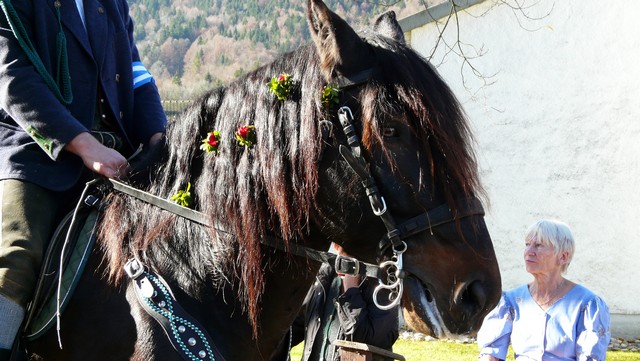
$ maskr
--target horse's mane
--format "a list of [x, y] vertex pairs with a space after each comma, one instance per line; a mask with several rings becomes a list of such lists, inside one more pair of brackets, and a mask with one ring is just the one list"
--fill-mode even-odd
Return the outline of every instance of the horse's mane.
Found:
[[[257, 328], [258, 301], [264, 289], [263, 264], [259, 241], [271, 233], [287, 241], [304, 239], [309, 233], [308, 223], [314, 208], [318, 186], [318, 161], [321, 151], [321, 139], [317, 122], [326, 117], [319, 97], [326, 82], [322, 74], [331, 73], [331, 69], [321, 69], [315, 47], [308, 45], [252, 72], [228, 86], [215, 89], [202, 96], [180, 117], [168, 125], [166, 155], [152, 177], [148, 192], [167, 199], [190, 183], [196, 209], [205, 214], [217, 227], [237, 237], [229, 237], [219, 231], [210, 230], [125, 196], [112, 193], [101, 225], [100, 236], [112, 281], [122, 281], [122, 267], [127, 258], [136, 255], [157, 262], [167, 258], [173, 260], [172, 276], [181, 280], [181, 272], [190, 272], [188, 286], [195, 293], [206, 283], [227, 279], [237, 287], [256, 332]], [[427, 176], [443, 189], [450, 204], [454, 204], [454, 195], [463, 192], [468, 195], [481, 192], [467, 122], [455, 97], [433, 69], [418, 54], [399, 43], [373, 34], [365, 39], [373, 45], [379, 70], [360, 92], [363, 128], [363, 144], [367, 147], [377, 144], [384, 145], [377, 125], [382, 114], [408, 113], [410, 125], [423, 142], [429, 156]], [[270, 78], [287, 71], [298, 83], [291, 99], [281, 102], [269, 93], [267, 85]], [[258, 140], [252, 149], [237, 145], [234, 134], [238, 126], [254, 124]], [[221, 133], [220, 154], [205, 154], [199, 147], [203, 139], [214, 129]], [[203, 264], [205, 269], [186, 269], [179, 264]], [[201, 242], [205, 236], [213, 242]], [[211, 271], [219, 276], [211, 279]]]

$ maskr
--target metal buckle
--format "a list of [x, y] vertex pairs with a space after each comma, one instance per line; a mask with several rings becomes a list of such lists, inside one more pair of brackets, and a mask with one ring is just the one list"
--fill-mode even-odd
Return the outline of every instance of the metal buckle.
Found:
[[136, 279], [141, 276], [144, 272], [144, 267], [140, 261], [134, 258], [127, 261], [124, 267], [124, 270], [130, 279]]
[[382, 197], [381, 195], [380, 200], [382, 204], [382, 209], [376, 209], [374, 204], [373, 203], [373, 199], [370, 199], [371, 205], [373, 212], [376, 216], [382, 216], [387, 210], [387, 206], [384, 197]]
[[357, 259], [338, 255], [335, 261], [335, 269], [336, 273], [354, 276], [360, 274], [360, 263]]
[[98, 206], [100, 202], [100, 198], [99, 198], [94, 195], [88, 195], [84, 200], [84, 202], [87, 206], [99, 208]]

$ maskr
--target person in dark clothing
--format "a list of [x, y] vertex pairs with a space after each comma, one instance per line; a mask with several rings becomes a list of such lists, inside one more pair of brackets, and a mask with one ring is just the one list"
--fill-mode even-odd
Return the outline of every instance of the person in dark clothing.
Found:
[[53, 231], [63, 216], [72, 209], [86, 182], [96, 175], [112, 178], [123, 176], [128, 168], [127, 158], [141, 145], [152, 145], [162, 138], [167, 122], [153, 78], [142, 64], [133, 39], [133, 25], [126, 0], [79, 0], [71, 1], [49, 0], [3, 0], [0, 18], [0, 361], [8, 359], [12, 345], [25, 314], [25, 308], [33, 295], [44, 252]]
[[[359, 276], [337, 275], [332, 264], [323, 264], [316, 277], [316, 281], [308, 292], [300, 312], [291, 326], [289, 334], [283, 339], [271, 361], [288, 361], [290, 348], [304, 341], [303, 361], [340, 361], [340, 355], [334, 343], [337, 339], [365, 343], [390, 350], [399, 336], [398, 307], [387, 310], [380, 310], [373, 302], [373, 293], [377, 283]], [[339, 245], [333, 244], [334, 249], [341, 255], [346, 256]]]

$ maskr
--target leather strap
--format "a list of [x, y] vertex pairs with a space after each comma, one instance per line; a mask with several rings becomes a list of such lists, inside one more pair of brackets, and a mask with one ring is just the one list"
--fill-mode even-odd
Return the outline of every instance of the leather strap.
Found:
[[[181, 206], [159, 197], [135, 188], [113, 179], [108, 179], [114, 189], [189, 220], [203, 225], [209, 227], [214, 227], [203, 213]], [[261, 241], [262, 244], [272, 247], [285, 252], [289, 252], [295, 255], [311, 259], [320, 262], [325, 262], [333, 264], [337, 264], [338, 256], [329, 252], [321, 251], [293, 243], [286, 245], [284, 240], [276, 237], [269, 237]], [[373, 278], [379, 278], [380, 274], [380, 268], [376, 265], [364, 262], [351, 258], [351, 261], [345, 261], [343, 256], [339, 263], [342, 267], [340, 272], [345, 274], [354, 275], [358, 274]], [[219, 232], [233, 235], [221, 229], [215, 228]], [[357, 270], [358, 272], [352, 273]]]
[[[320, 262], [333, 264], [338, 273], [350, 275], [359, 275], [371, 278], [380, 279], [383, 275], [379, 266], [358, 260], [355, 258], [342, 256], [328, 252], [320, 251], [307, 247], [301, 246], [296, 244], [290, 243], [288, 249], [290, 253]], [[262, 243], [284, 251], [285, 251], [284, 243], [280, 243], [281, 240], [271, 239], [271, 243]], [[277, 244], [273, 243], [277, 241]]]
[[166, 334], [174, 348], [183, 359], [189, 361], [197, 360], [214, 361], [225, 361], [205, 329], [187, 312], [180, 306], [167, 283], [156, 273], [146, 270], [140, 261], [131, 258], [125, 266], [126, 273], [131, 278], [136, 297], [143, 309], [158, 322]]
[[211, 224], [207, 218], [203, 213], [184, 207], [144, 191], [135, 188], [114, 179], [107, 179], [114, 189], [167, 211], [205, 226], [211, 227]]
[[357, 73], [348, 75], [339, 75], [333, 78], [332, 81], [336, 87], [342, 89], [362, 84], [370, 79], [373, 73], [374, 68], [369, 68], [361, 71]]

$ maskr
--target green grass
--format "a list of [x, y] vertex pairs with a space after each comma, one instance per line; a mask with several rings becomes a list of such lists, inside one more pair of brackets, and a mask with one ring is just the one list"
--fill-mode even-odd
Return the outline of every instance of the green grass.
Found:
[[[407, 361], [462, 361], [477, 360], [478, 352], [477, 344], [464, 344], [442, 341], [421, 341], [399, 340], [394, 344], [393, 351], [404, 356]], [[609, 351], [607, 354], [607, 361], [640, 361], [640, 352]], [[291, 360], [296, 361], [301, 360], [302, 350], [302, 343], [291, 350]], [[514, 361], [513, 353], [511, 351], [508, 356], [507, 360]]]

